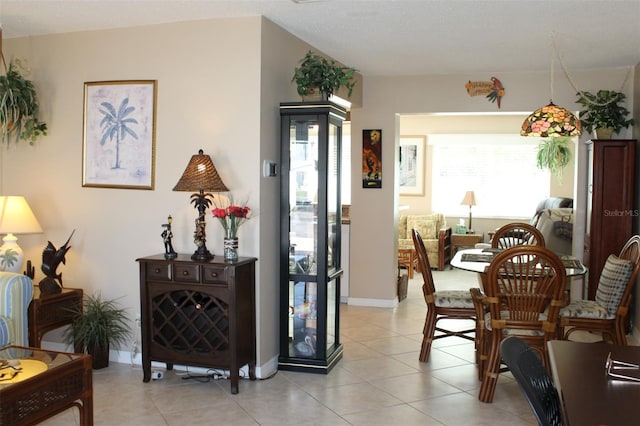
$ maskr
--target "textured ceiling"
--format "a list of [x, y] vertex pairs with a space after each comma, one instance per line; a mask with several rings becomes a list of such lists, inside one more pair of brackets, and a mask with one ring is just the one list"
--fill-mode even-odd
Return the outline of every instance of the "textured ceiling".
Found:
[[356, 68], [364, 75], [407, 75], [544, 71], [549, 69], [552, 34], [564, 62], [570, 70], [632, 66], [640, 62], [640, 0], [490, 0], [261, 0], [257, 1], [177, 0], [68, 0], [62, 1], [0, 0], [0, 18], [5, 38], [215, 18], [263, 15], [296, 36], [343, 63]]

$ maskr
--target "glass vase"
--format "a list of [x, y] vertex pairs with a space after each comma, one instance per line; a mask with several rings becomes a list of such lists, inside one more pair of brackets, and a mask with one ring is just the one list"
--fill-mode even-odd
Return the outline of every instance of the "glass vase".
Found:
[[230, 261], [234, 261], [238, 259], [238, 239], [235, 233], [228, 229], [225, 234], [223, 247], [224, 249], [224, 259]]

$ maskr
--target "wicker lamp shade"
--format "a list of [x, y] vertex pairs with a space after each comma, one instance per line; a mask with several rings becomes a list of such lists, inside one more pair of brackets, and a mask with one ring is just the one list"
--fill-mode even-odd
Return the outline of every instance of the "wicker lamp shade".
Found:
[[219, 175], [209, 155], [204, 155], [201, 148], [197, 155], [193, 155], [182, 176], [173, 189], [175, 191], [190, 191], [225, 192], [229, 191]]

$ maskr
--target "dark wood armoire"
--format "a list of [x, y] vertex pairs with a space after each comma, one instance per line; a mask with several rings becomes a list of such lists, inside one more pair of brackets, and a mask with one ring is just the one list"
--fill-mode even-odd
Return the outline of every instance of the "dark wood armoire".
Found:
[[587, 225], [586, 230], [589, 234], [586, 240], [586, 260], [589, 268], [587, 294], [588, 299], [594, 300], [601, 272], [606, 260], [610, 254], [618, 254], [625, 243], [634, 233], [634, 218], [638, 215], [635, 186], [636, 166], [636, 140], [628, 139], [615, 139], [609, 140], [596, 139], [587, 141], [588, 155], [588, 168]]

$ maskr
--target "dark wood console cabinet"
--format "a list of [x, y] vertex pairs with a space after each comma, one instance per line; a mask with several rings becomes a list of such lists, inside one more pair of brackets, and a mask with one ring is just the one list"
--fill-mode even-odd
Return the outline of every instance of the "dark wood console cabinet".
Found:
[[255, 379], [256, 350], [255, 335], [255, 258], [240, 258], [234, 262], [225, 262], [221, 256], [208, 261], [192, 261], [189, 255], [180, 255], [176, 258], [168, 260], [161, 254], [137, 259], [140, 267], [140, 291], [141, 309], [143, 382], [151, 380], [151, 361], [165, 362], [169, 371], [176, 364], [210, 368], [229, 369], [232, 394], [238, 393], [239, 369], [247, 363], [250, 379]]

